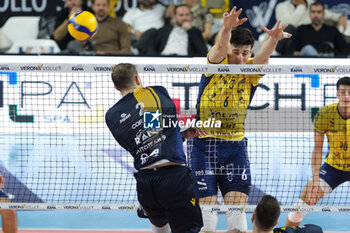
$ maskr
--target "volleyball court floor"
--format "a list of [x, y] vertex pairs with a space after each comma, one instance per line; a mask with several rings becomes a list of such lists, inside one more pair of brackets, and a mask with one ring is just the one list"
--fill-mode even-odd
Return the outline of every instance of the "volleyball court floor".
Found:
[[[21, 187], [21, 193], [13, 193], [16, 199], [27, 195], [27, 199], [32, 201], [57, 203], [67, 200], [71, 202], [73, 196], [79, 202], [92, 202], [105, 199], [112, 203], [119, 203], [129, 197], [136, 199], [132, 163], [128, 155], [122, 154], [120, 148], [109, 146], [101, 146], [95, 141], [96, 137], [84, 138], [86, 144], [94, 148], [84, 148], [94, 152], [84, 156], [79, 145], [82, 139], [68, 136], [60, 138], [60, 144], [56, 149], [44, 150], [49, 140], [53, 140], [52, 136], [39, 136], [33, 139], [21, 139], [21, 144], [18, 143], [18, 137], [11, 135], [0, 135], [0, 139], [7, 143], [0, 144], [1, 155], [0, 169], [4, 172], [12, 175], [17, 187]], [[309, 165], [313, 142], [312, 137], [249, 137], [249, 150], [252, 173], [253, 193], [258, 200], [263, 194], [270, 194], [276, 196], [283, 206], [296, 201], [303, 187], [311, 175], [311, 169]], [[20, 232], [102, 232], [150, 232], [150, 227], [147, 220], [138, 218], [135, 211], [102, 211], [80, 210], [61, 210], [47, 211], [19, 210], [18, 215]], [[327, 232], [350, 232], [350, 213], [309, 213], [304, 219], [303, 224], [311, 223], [319, 225]], [[330, 195], [320, 203], [324, 205], [335, 205], [350, 206], [349, 188], [349, 182], [340, 186]], [[224, 214], [219, 214], [218, 231], [226, 231], [225, 218]], [[124, 188], [119, 193], [115, 193], [115, 189], [107, 189], [113, 180], [113, 187]], [[278, 226], [283, 226], [287, 215], [283, 213], [280, 218]], [[252, 231], [252, 225], [249, 220], [252, 214], [248, 213], [248, 229]], [[29, 145], [34, 145], [23, 153], [23, 148]], [[104, 176], [99, 173], [99, 168], [103, 168]], [[11, 187], [4, 186], [7, 190], [11, 194]], [[249, 204], [256, 202], [253, 197]]]

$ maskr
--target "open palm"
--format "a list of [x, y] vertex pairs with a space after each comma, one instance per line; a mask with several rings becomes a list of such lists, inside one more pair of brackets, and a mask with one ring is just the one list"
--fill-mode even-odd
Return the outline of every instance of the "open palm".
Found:
[[234, 8], [229, 12], [231, 13], [226, 12], [224, 13], [223, 18], [223, 24], [225, 28], [230, 28], [232, 31], [232, 29], [241, 25], [248, 20], [245, 18], [239, 19], [239, 15], [241, 14], [242, 10], [243, 9], [239, 9], [238, 12], [236, 7], [232, 7]]

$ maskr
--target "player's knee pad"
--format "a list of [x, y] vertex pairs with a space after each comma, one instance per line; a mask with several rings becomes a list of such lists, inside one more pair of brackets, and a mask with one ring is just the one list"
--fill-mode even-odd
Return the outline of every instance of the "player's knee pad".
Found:
[[245, 212], [238, 212], [228, 211], [226, 214], [226, 221], [228, 228], [228, 230], [231, 230], [236, 229], [242, 232], [246, 232], [247, 230], [247, 221]]
[[[306, 215], [306, 212], [305, 212], [299, 211], [301, 212], [290, 212], [288, 215], [288, 220], [295, 223], [300, 223], [305, 215]], [[298, 199], [298, 201], [296, 203], [297, 206], [307, 206], [309, 205], [302, 200], [303, 199]]]
[[202, 232], [216, 232], [217, 225], [218, 221], [217, 212], [215, 212], [207, 210], [203, 210], [202, 213], [203, 222], [203, 226], [201, 229]]
[[154, 225], [151, 223], [152, 232], [155, 233], [171, 233], [171, 231], [170, 227], [168, 223], [161, 227], [158, 227]]

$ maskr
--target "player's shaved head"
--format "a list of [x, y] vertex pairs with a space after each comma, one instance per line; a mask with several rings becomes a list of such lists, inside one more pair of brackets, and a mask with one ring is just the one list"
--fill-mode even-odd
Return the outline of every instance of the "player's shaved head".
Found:
[[135, 78], [138, 74], [136, 67], [132, 64], [128, 63], [121, 63], [112, 67], [112, 80], [114, 84], [115, 87], [119, 90], [125, 90], [130, 88], [136, 86], [135, 79]]

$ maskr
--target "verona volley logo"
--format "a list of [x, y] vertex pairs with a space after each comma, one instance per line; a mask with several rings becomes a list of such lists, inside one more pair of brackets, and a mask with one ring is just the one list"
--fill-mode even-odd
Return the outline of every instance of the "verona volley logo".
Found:
[[204, 121], [194, 119], [178, 120], [174, 120], [177, 119], [173, 116], [166, 115], [162, 115], [158, 110], [156, 111], [151, 112], [149, 111], [145, 111], [143, 116], [144, 124], [144, 128], [147, 129], [151, 129], [170, 128], [174, 127], [174, 128], [178, 126], [182, 128], [184, 127], [187, 128], [193, 127], [202, 128], [202, 127], [207, 128], [221, 128], [221, 121], [214, 118], [209, 118], [208, 120]]

